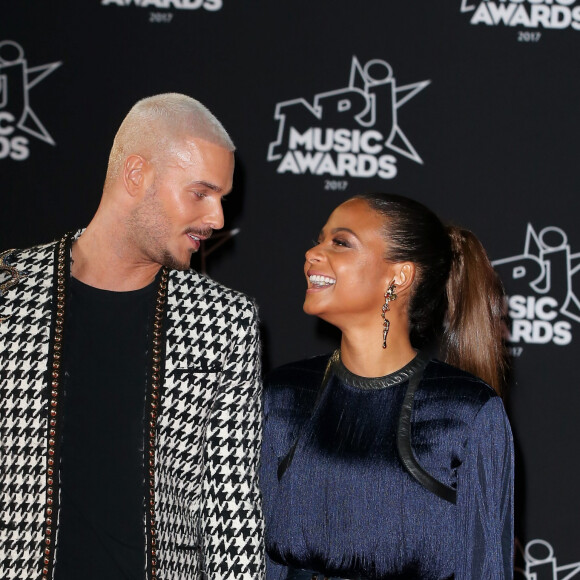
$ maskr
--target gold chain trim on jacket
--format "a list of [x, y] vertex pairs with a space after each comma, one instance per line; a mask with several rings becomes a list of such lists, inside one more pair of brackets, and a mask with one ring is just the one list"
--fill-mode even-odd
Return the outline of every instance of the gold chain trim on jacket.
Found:
[[[63, 351], [64, 325], [66, 308], [67, 262], [71, 236], [67, 234], [58, 244], [56, 267], [56, 304], [50, 370], [50, 394], [48, 408], [46, 491], [45, 504], [45, 514], [43, 538], [42, 580], [52, 580], [54, 565], [56, 527], [58, 508], [58, 456], [59, 452], [58, 437], [60, 430], [61, 414], [57, 411], [61, 405], [61, 367]], [[148, 500], [146, 546], [150, 559], [148, 568], [152, 579], [159, 579], [157, 572], [157, 538], [155, 502], [155, 453], [162, 373], [164, 334], [163, 328], [169, 271], [163, 266], [157, 292], [153, 324], [152, 357], [150, 387], [148, 394], [149, 427], [148, 432], [148, 485], [146, 489]]]
[[148, 549], [150, 556], [151, 579], [157, 579], [157, 539], [155, 493], [155, 455], [157, 431], [157, 422], [159, 410], [161, 381], [162, 377], [163, 345], [163, 321], [165, 314], [165, 307], [167, 290], [168, 272], [167, 268], [163, 268], [159, 285], [156, 302], [153, 326], [153, 336], [151, 386], [149, 401], [149, 458], [148, 462], [149, 486], [149, 511], [148, 515], [149, 543]]

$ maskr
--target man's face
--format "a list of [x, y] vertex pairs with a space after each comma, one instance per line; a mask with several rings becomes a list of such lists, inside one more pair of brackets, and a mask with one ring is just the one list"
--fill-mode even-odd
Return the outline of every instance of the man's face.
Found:
[[140, 204], [134, 210], [129, 221], [130, 234], [144, 260], [177, 269], [188, 269], [192, 253], [199, 249], [201, 241], [211, 236], [212, 231], [224, 227], [222, 199], [232, 188], [234, 161], [233, 153], [224, 148], [200, 139], [191, 138], [181, 141], [152, 166], [153, 183], [145, 192]]

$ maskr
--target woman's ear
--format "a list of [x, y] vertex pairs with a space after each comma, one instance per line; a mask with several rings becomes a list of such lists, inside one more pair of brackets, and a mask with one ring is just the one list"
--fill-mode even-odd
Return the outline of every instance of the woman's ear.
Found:
[[393, 281], [398, 292], [400, 292], [410, 287], [414, 280], [416, 273], [416, 266], [411, 262], [402, 262], [394, 264], [394, 274], [388, 284]]

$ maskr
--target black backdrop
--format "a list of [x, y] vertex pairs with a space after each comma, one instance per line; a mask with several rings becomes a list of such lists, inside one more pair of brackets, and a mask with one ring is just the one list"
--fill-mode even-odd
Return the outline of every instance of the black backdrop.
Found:
[[203, 263], [212, 277], [256, 297], [261, 309], [266, 368], [334, 348], [337, 334], [300, 310], [305, 286], [301, 271], [304, 253], [334, 206], [358, 191], [383, 190], [410, 195], [434, 208], [444, 219], [469, 227], [482, 239], [508, 291], [514, 376], [508, 407], [517, 443], [517, 577], [540, 580], [580, 577], [579, 478], [580, 425], [577, 420], [580, 392], [574, 359], [580, 337], [580, 251], [578, 173], [580, 1], [574, 0], [449, 0], [445, 2], [373, 0], [274, 0], [0, 0], [0, 241], [3, 249], [50, 240], [87, 223], [97, 207], [110, 143], [121, 120], [136, 99], [170, 90], [192, 95], [208, 105], [228, 129], [238, 147], [235, 189], [226, 206], [228, 235], [206, 247]]

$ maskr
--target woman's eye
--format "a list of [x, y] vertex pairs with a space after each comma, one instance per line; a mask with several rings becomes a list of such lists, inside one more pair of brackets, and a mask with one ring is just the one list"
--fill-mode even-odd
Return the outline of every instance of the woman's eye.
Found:
[[336, 245], [344, 247], [350, 247], [349, 243], [345, 240], [341, 238], [333, 238], [333, 244]]
[[193, 191], [194, 195], [199, 198], [202, 199], [206, 197], [206, 194], [202, 192], [197, 191]]

